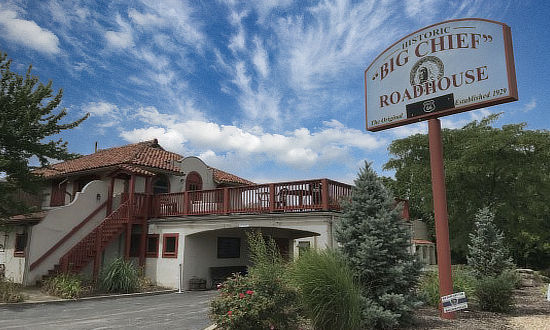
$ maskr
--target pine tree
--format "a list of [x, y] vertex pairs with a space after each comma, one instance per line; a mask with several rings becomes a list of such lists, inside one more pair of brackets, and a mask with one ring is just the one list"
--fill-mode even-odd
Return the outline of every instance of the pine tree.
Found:
[[487, 206], [478, 211], [475, 217], [475, 231], [469, 235], [470, 239], [470, 243], [468, 246], [468, 263], [472, 268], [475, 274], [479, 276], [498, 276], [504, 271], [515, 267], [508, 251], [504, 244], [504, 236], [502, 232], [498, 230], [494, 223], [494, 215]]
[[395, 207], [395, 200], [384, 186], [381, 180], [371, 168], [369, 164], [365, 162], [365, 167], [361, 169], [353, 187], [351, 201], [344, 206], [342, 218], [337, 229], [336, 238], [351, 267], [355, 272], [362, 286], [363, 308], [363, 321], [365, 327], [374, 328], [390, 328], [407, 322], [410, 318], [413, 308], [416, 304], [413, 291], [416, 286], [421, 266], [409, 251], [411, 238], [409, 230], [401, 216], [401, 210]]

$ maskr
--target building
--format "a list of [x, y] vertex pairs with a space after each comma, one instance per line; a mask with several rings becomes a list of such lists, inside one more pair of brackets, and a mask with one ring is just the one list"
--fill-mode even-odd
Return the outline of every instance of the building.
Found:
[[44, 192], [41, 212], [13, 217], [9, 221], [13, 230], [0, 234], [0, 263], [7, 278], [30, 286], [49, 274], [61, 271], [79, 272], [94, 278], [108, 261], [120, 256], [134, 260], [157, 285], [188, 288], [190, 283], [198, 279], [209, 288], [232, 272], [244, 270], [249, 263], [246, 246], [246, 232], [259, 229], [264, 235], [272, 237], [285, 257], [292, 258], [302, 249], [331, 247], [335, 245], [333, 236], [334, 226], [340, 215], [340, 201], [352, 193], [349, 185], [326, 179], [258, 184], [209, 166], [196, 157], [186, 157], [164, 150], [155, 140], [97, 151], [92, 154], [37, 170], [49, 183]]

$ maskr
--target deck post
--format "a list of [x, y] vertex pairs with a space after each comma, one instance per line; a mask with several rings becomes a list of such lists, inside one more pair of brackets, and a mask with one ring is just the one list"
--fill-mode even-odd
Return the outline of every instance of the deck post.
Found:
[[269, 183], [269, 211], [274, 213], [276, 204], [275, 199], [275, 186], [272, 182], [270, 185]]
[[329, 209], [329, 196], [328, 185], [328, 181], [326, 178], [321, 180], [321, 184], [322, 204], [322, 208], [324, 211], [328, 211]]
[[224, 214], [228, 214], [229, 212], [229, 189], [228, 187], [224, 187], [223, 190], [223, 212]]
[[132, 173], [130, 180], [129, 190], [128, 213], [128, 217], [126, 226], [125, 259], [128, 260], [130, 256], [131, 240], [132, 223], [133, 223], [135, 209], [134, 211], [135, 204], [134, 206], [135, 179], [135, 175]]

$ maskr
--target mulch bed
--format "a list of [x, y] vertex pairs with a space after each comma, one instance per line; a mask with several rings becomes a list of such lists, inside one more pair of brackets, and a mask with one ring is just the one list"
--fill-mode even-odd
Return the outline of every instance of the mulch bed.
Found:
[[546, 291], [548, 284], [543, 286], [531, 287], [525, 287], [514, 291], [515, 305], [515, 309], [507, 314], [479, 311], [474, 303], [470, 309], [456, 312], [456, 319], [450, 320], [446, 320], [439, 317], [439, 311], [430, 307], [419, 308], [415, 314], [416, 318], [414, 325], [406, 329], [550, 329], [550, 303], [546, 298]]

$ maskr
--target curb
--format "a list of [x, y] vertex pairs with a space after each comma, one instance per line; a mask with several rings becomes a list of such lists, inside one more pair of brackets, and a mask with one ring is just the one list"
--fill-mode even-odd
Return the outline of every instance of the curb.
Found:
[[213, 324], [208, 327], [202, 330], [212, 330], [216, 329], [217, 325], [215, 324]]
[[127, 298], [143, 296], [149, 296], [165, 294], [173, 293], [179, 291], [174, 289], [167, 290], [135, 293], [119, 294], [107, 295], [84, 297], [75, 299], [58, 299], [54, 300], [32, 301], [16, 303], [0, 303], [0, 308], [4, 307], [13, 306], [23, 306], [39, 304], [57, 303], [58, 304], [70, 302], [75, 302], [93, 300], [113, 299], [118, 298]]

